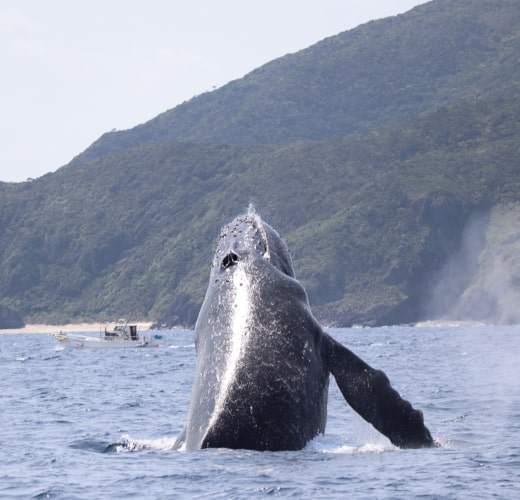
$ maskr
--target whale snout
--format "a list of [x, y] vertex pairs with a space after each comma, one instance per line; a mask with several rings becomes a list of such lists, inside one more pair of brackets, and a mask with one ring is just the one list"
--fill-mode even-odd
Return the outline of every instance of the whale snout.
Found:
[[238, 256], [235, 252], [231, 250], [225, 256], [222, 260], [222, 268], [226, 269], [231, 267], [237, 264], [239, 260]]

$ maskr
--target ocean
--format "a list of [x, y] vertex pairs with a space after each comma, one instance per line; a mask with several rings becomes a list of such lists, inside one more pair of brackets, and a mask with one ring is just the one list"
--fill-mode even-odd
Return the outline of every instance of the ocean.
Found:
[[50, 334], [0, 334], [0, 366], [2, 382], [0, 397], [0, 498], [47, 499], [162, 498], [328, 498], [384, 499], [520, 498], [520, 327], [426, 325], [422, 326], [345, 329], [328, 329], [329, 333], [373, 366], [384, 370], [397, 390], [424, 413], [425, 423], [441, 446], [431, 449], [399, 450], [352, 411], [331, 378], [327, 430], [301, 451], [277, 452], [219, 449], [196, 451], [173, 451], [173, 443], [185, 424], [195, 363], [193, 331], [177, 330], [162, 332], [168, 342], [156, 349], [94, 350], [64, 349]]

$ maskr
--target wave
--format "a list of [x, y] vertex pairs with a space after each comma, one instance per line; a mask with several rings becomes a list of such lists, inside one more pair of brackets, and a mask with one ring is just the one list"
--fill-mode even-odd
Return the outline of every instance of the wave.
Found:
[[463, 321], [449, 320], [445, 319], [443, 320], [429, 320], [418, 322], [412, 325], [415, 327], [460, 327], [471, 326], [469, 327], [476, 326], [487, 326], [488, 324], [483, 322], [471, 321]]

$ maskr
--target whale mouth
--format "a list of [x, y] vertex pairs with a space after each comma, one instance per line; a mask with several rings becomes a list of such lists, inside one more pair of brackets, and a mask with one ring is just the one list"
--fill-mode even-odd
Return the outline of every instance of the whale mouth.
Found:
[[222, 268], [227, 269], [237, 264], [239, 260], [239, 259], [238, 255], [233, 251], [229, 251], [225, 256], [222, 261]]

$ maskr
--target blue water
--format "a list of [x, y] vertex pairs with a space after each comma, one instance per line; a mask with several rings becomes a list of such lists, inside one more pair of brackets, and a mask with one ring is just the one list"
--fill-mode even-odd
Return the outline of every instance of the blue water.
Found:
[[51, 335], [0, 335], [0, 368], [3, 382], [0, 397], [0, 498], [260, 498], [273, 496], [299, 498], [520, 498], [520, 327], [425, 326], [366, 329], [331, 329], [330, 333], [375, 367], [383, 369], [399, 392], [424, 412], [426, 424], [442, 446], [436, 449], [398, 450], [351, 411], [333, 382], [330, 392], [327, 433], [311, 442], [304, 450], [296, 452], [262, 452], [216, 449], [193, 452], [172, 451], [172, 445], [185, 424], [195, 358], [192, 331], [163, 331], [168, 343], [159, 349], [91, 350], [63, 349]]

